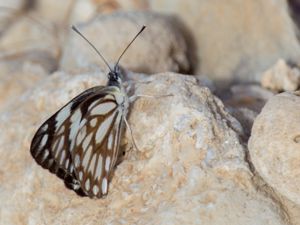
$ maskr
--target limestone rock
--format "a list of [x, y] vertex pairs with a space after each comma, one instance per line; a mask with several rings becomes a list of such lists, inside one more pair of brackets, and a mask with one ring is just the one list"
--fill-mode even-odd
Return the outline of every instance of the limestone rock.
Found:
[[29, 148], [32, 136], [41, 123], [70, 99], [89, 87], [105, 83], [106, 75], [102, 73], [94, 74], [83, 74], [74, 76], [59, 72], [48, 77], [35, 88], [29, 91], [0, 113], [0, 130], [5, 130], [0, 137], [0, 173], [1, 189], [0, 194], [1, 224], [81, 224], [85, 222], [91, 224], [220, 224], [270, 224], [275, 225], [286, 224], [284, 215], [280, 213], [280, 207], [253, 186], [251, 173], [245, 160], [245, 150], [239, 139], [238, 133], [242, 133], [239, 123], [225, 111], [222, 102], [211, 94], [208, 88], [198, 86], [195, 78], [171, 73], [159, 74], [145, 78], [143, 83], [136, 83], [135, 94], [159, 95], [172, 94], [172, 96], [154, 98], [139, 98], [131, 107], [129, 120], [138, 149], [131, 149], [131, 138], [128, 130], [123, 136], [123, 148], [127, 153], [123, 161], [116, 169], [106, 198], [96, 200], [78, 196], [72, 191], [65, 188], [61, 180], [36, 164], [30, 155]]
[[99, 14], [108, 14], [118, 10], [130, 10], [128, 11], [137, 10], [145, 10], [149, 9], [149, 7], [148, 0], [108, 0], [110, 1], [104, 0], [96, 0], [98, 1], [90, 0], [77, 0], [72, 11], [71, 19], [70, 20], [71, 24], [82, 22], [86, 22]]
[[0, 60], [1, 66], [5, 66], [10, 71], [14, 71], [21, 70], [23, 66], [23, 63], [31, 62], [32, 63], [41, 65], [46, 71], [50, 72], [54, 71], [57, 67], [57, 63], [60, 52], [60, 42], [54, 31], [54, 29], [51, 24], [46, 21], [35, 21], [33, 16], [26, 15], [19, 18], [15, 23], [5, 30], [3, 34], [0, 38]]
[[16, 99], [17, 99], [26, 91], [30, 88], [33, 88], [40, 80], [44, 78], [47, 74], [43, 67], [38, 64], [33, 64], [28, 61], [21, 63], [23, 67], [18, 70], [14, 70], [9, 67], [14, 67], [16, 63], [0, 63], [0, 111], [2, 111], [5, 107], [11, 103]]
[[296, 68], [291, 68], [291, 67], [287, 65], [285, 61], [281, 59], [272, 67], [265, 72], [263, 74], [261, 80], [261, 85], [266, 88], [268, 88], [275, 91], [295, 91], [300, 85], [300, 70]]
[[[147, 26], [145, 30], [128, 50], [120, 62], [124, 67], [132, 71], [148, 73], [153, 73], [165, 71], [180, 71], [184, 72], [190, 70], [190, 65], [188, 59], [187, 46], [184, 37], [178, 29], [173, 23], [169, 17], [154, 13], [148, 12], [120, 12], [112, 14], [100, 16], [87, 23], [78, 26], [79, 30], [87, 37], [106, 58], [107, 61], [113, 66], [124, 49], [141, 28], [143, 24]], [[81, 37], [73, 32], [71, 33], [64, 50], [61, 62], [61, 68], [70, 71], [89, 71], [98, 65], [103, 68], [107, 69], [100, 57], [94, 51]]]
[[283, 196], [300, 206], [300, 175], [299, 177], [300, 166], [299, 162], [300, 158], [300, 113], [300, 93], [290, 93], [286, 92], [275, 96], [269, 100], [255, 121], [252, 130], [252, 132], [248, 146], [253, 164], [260, 175], [269, 185]]
[[288, 1], [282, 0], [275, 1], [269, 0], [244, 1], [234, 0], [229, 1], [209, 0], [188, 0], [184, 1], [164, 0], [153, 0], [149, 2], [151, 9], [164, 13], [173, 13], [181, 18], [185, 23], [193, 34], [198, 54], [198, 68], [197, 73], [202, 74], [206, 74], [223, 85], [225, 81], [253, 81], [260, 82], [260, 75], [280, 58], [297, 63], [300, 55], [300, 46], [297, 40], [296, 33], [293, 22], [289, 14]]
[[57, 0], [37, 0], [39, 1], [34, 1], [34, 8], [37, 13], [38, 14], [45, 20], [53, 22], [57, 24], [69, 25], [69, 18], [73, 10], [76, 1], [72, 0], [63, 0], [65, 1]]

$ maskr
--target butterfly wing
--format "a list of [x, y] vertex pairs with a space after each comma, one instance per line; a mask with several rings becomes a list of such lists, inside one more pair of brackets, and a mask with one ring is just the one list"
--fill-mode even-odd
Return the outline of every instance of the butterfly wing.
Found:
[[[86, 138], [82, 136], [84, 128], [87, 122], [90, 123], [95, 118], [91, 113], [92, 107], [108, 100], [117, 104], [113, 94], [116, 90], [111, 87], [99, 87], [101, 86], [89, 89], [77, 96], [51, 117], [38, 129], [32, 141], [30, 150], [32, 155], [36, 162], [65, 181], [66, 186], [74, 190], [79, 194], [85, 194], [87, 193], [82, 191], [82, 184], [78, 179], [78, 173], [74, 169], [74, 157], [72, 157], [72, 153], [78, 151], [76, 143], [78, 138]], [[102, 121], [100, 119], [96, 125], [101, 127]], [[85, 115], [88, 113], [89, 117]]]
[[99, 198], [107, 194], [108, 189], [108, 185], [113, 169], [116, 165], [119, 154], [119, 145], [123, 122], [123, 117], [125, 114], [124, 108], [117, 102], [115, 92], [112, 92], [101, 99], [95, 97], [95, 99], [99, 99], [90, 104], [84, 120], [76, 137], [74, 143], [74, 151], [72, 155], [74, 161], [75, 171], [76, 175], [80, 181], [83, 192], [90, 197], [97, 197]]
[[66, 186], [72, 189], [79, 189], [77, 184], [76, 188], [76, 178], [74, 173], [74, 169], [70, 152], [70, 143], [69, 139], [70, 133], [70, 125], [71, 127], [70, 119], [74, 112], [82, 102], [97, 91], [102, 89], [105, 87], [100, 86], [91, 88], [83, 92], [79, 95], [73, 99], [41, 125], [34, 136], [31, 143], [30, 150], [32, 156], [39, 165], [53, 173], [65, 181]]

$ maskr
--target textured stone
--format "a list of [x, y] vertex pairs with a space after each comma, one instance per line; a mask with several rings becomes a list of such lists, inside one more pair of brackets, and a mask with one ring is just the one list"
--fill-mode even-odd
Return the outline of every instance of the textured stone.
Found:
[[69, 24], [69, 20], [74, 7], [76, 1], [72, 0], [62, 0], [64, 1], [58, 0], [37, 0], [39, 1], [34, 1], [34, 8], [37, 13], [44, 19], [55, 23], [61, 25], [67, 25]]
[[149, 9], [149, 5], [147, 1], [148, 0], [108, 0], [110, 1], [104, 0], [96, 0], [98, 1], [90, 0], [77, 0], [74, 6], [72, 13], [71, 19], [71, 23], [87, 22], [89, 20], [93, 18], [99, 14], [108, 14], [118, 10], [130, 10], [128, 11], [137, 10], [145, 10]]
[[22, 94], [30, 88], [32, 88], [43, 78], [47, 75], [47, 74], [43, 67], [37, 64], [34, 64], [28, 61], [22, 63], [22, 68], [14, 71], [11, 67], [15, 66], [15, 63], [0, 63], [0, 111], [6, 107], [6, 106], [14, 101], [14, 99], [18, 99]]
[[252, 162], [260, 175], [272, 188], [299, 206], [300, 204], [300, 175], [299, 177], [300, 165], [299, 163], [300, 159], [300, 113], [300, 94], [299, 93], [283, 93], [275, 96], [269, 100], [255, 121], [252, 130], [252, 132], [249, 143], [249, 150]]
[[129, 120], [138, 149], [132, 149], [131, 136], [127, 130], [124, 136], [122, 148], [127, 152], [123, 161], [117, 168], [110, 184], [108, 196], [103, 199], [93, 200], [78, 196], [72, 191], [65, 188], [61, 180], [36, 164], [30, 155], [29, 148], [32, 136], [42, 122], [70, 99], [87, 88], [95, 85], [104, 84], [106, 77], [103, 73], [73, 76], [63, 73], [57, 73], [48, 77], [35, 88], [27, 92], [11, 104], [0, 115], [0, 130], [5, 130], [0, 137], [0, 179], [1, 183], [0, 200], [0, 215], [2, 224], [81, 224], [85, 222], [91, 224], [240, 224], [248, 225], [257, 224], [286, 224], [284, 214], [280, 214], [280, 207], [253, 186], [251, 173], [245, 160], [245, 150], [239, 139], [239, 135], [242, 131], [238, 122], [225, 111], [222, 102], [211, 94], [208, 88], [198, 86], [195, 78], [170, 73], [154, 75], [143, 79], [144, 83], [136, 83], [135, 93], [153, 95], [173, 94], [172, 96], [152, 98], [140, 98], [132, 105]]
[[57, 68], [57, 61], [60, 54], [60, 42], [58, 37], [50, 23], [46, 21], [35, 21], [33, 16], [26, 15], [19, 18], [15, 23], [5, 30], [0, 40], [0, 60], [1, 66], [7, 67], [7, 70], [12, 71], [22, 70], [23, 64], [29, 62], [40, 65], [47, 71], [51, 72]]
[[[187, 46], [184, 37], [176, 26], [174, 26], [170, 17], [148, 12], [120, 12], [112, 14], [100, 16], [87, 23], [78, 26], [79, 30], [88, 38], [105, 57], [108, 62], [113, 66], [124, 49], [141, 28], [143, 24], [147, 26], [146, 30], [143, 32], [125, 54], [120, 63], [126, 68], [133, 71], [148, 73], [153, 73], [165, 71], [180, 71], [184, 72], [190, 70], [190, 65], [188, 59]], [[103, 68], [107, 69], [100, 57], [94, 51], [81, 37], [73, 32], [71, 33], [64, 50], [61, 62], [61, 68], [65, 70], [80, 71], [89, 71], [99, 65]]]
[[299, 62], [300, 48], [296, 35], [293, 22], [289, 14], [287, 3], [285, 0], [261, 0], [247, 1], [233, 0], [229, 1], [209, 0], [188, 0], [184, 1], [164, 0], [151, 0], [149, 3], [151, 9], [161, 12], [168, 13], [173, 13], [181, 18], [187, 25], [189, 29], [193, 34], [193, 38], [196, 44], [198, 54], [198, 73], [207, 75], [218, 81], [223, 86], [225, 81], [253, 81], [260, 82], [261, 73], [270, 67], [280, 58], [294, 62]]
[[298, 68], [291, 68], [291, 67], [287, 65], [285, 61], [281, 59], [272, 67], [265, 72], [263, 74], [261, 80], [261, 85], [266, 88], [268, 88], [275, 91], [295, 91], [300, 85], [300, 72]]

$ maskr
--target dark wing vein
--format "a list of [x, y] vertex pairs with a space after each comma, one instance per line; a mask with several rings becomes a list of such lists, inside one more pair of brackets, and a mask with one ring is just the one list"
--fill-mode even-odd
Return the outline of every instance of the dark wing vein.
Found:
[[[76, 139], [77, 144], [72, 155], [74, 161], [76, 175], [80, 181], [82, 190], [90, 197], [97, 197], [99, 198], [107, 194], [109, 181], [114, 167], [115, 167], [119, 153], [119, 144], [122, 127], [123, 111], [118, 105], [112, 93], [107, 95], [104, 99], [99, 100], [91, 105], [86, 115], [87, 120], [84, 126], [81, 127]], [[80, 133], [83, 132], [84, 139], [82, 139]]]
[[87, 90], [82, 93], [73, 99], [40, 126], [33, 138], [30, 149], [31, 154], [37, 163], [52, 173], [54, 173], [59, 177], [65, 181], [66, 186], [72, 189], [77, 189], [79, 194], [82, 194], [78, 186], [74, 172], [73, 161], [70, 152], [70, 143], [69, 139], [71, 122], [70, 119], [81, 103], [91, 96], [97, 91], [103, 89], [103, 87], [99, 86]]

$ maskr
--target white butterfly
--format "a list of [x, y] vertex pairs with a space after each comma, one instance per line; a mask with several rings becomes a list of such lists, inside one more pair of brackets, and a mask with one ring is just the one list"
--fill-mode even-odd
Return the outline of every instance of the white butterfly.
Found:
[[122, 56], [137, 37], [144, 29], [145, 29], [145, 25], [132, 40], [120, 56], [113, 71], [103, 57], [91, 43], [74, 27], [72, 28], [83, 37], [98, 53], [110, 69], [108, 76], [109, 80], [107, 86], [99, 86], [88, 89], [73, 99], [46, 121], [42, 125], [35, 134], [32, 141], [30, 149], [32, 155], [36, 162], [64, 180], [66, 186], [81, 195], [100, 198], [108, 193], [108, 186], [114, 169], [122, 152], [119, 149], [120, 140], [123, 128], [129, 105], [129, 99], [122, 82], [122, 75], [118, 67], [118, 64]]

